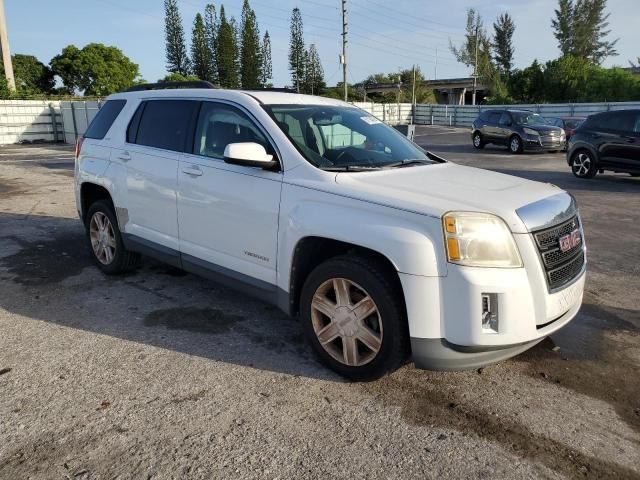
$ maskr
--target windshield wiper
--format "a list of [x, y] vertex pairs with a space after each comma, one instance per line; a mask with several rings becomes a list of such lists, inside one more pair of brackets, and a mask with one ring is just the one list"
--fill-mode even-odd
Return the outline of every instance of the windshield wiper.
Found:
[[357, 165], [346, 165], [342, 166], [319, 167], [323, 170], [328, 171], [350, 171], [354, 172], [365, 171], [378, 170], [382, 168], [381, 166]]
[[406, 159], [401, 161], [390, 163], [384, 164], [384, 168], [400, 168], [408, 166], [419, 165], [429, 165], [433, 163], [429, 161], [421, 159]]

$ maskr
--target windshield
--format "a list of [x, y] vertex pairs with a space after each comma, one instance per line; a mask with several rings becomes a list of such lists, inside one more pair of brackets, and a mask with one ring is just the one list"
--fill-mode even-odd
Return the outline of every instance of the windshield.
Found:
[[303, 105], [273, 105], [265, 107], [272, 115], [281, 129], [291, 140], [303, 156], [311, 163], [320, 168], [339, 168], [346, 169], [355, 167], [375, 169], [407, 164], [433, 163], [425, 152], [397, 131], [365, 112], [355, 107], [342, 107]]
[[541, 115], [533, 113], [523, 112], [511, 112], [512, 117], [514, 121], [517, 125], [544, 125], [547, 123]]
[[576, 129], [577, 128], [582, 124], [584, 120], [582, 119], [567, 119], [569, 120], [565, 120], [565, 124], [566, 128], [572, 129]]

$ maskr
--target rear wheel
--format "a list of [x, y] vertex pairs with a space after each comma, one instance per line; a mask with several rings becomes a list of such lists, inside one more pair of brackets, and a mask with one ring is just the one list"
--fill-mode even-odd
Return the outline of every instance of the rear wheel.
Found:
[[87, 212], [86, 225], [87, 242], [95, 264], [106, 274], [113, 275], [130, 271], [136, 268], [140, 261], [140, 254], [126, 250], [122, 241], [121, 234], [111, 203], [107, 201], [101, 200], [92, 204]]
[[484, 148], [485, 144], [480, 133], [481, 132], [475, 132], [472, 138], [473, 142], [473, 146], [477, 149], [481, 149]]
[[579, 150], [572, 155], [571, 162], [572, 173], [579, 178], [593, 178], [597, 173], [596, 163], [592, 153], [587, 150]]
[[309, 275], [302, 289], [300, 310], [303, 328], [310, 344], [323, 363], [338, 373], [353, 380], [371, 380], [376, 379], [398, 368], [406, 358], [408, 351], [408, 331], [406, 317], [400, 298], [401, 292], [388, 280], [389, 276], [378, 263], [361, 257], [344, 256], [331, 259], [320, 265]]
[[514, 135], [510, 138], [509, 143], [509, 151], [513, 154], [517, 154], [522, 153], [523, 149], [523, 146], [522, 141], [520, 137], [516, 135]]

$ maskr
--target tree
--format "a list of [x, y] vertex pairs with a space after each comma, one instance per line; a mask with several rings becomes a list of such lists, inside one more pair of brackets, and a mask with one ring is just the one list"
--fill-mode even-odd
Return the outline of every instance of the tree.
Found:
[[558, 41], [558, 46], [563, 56], [564, 55], [571, 55], [573, 52], [573, 45], [574, 35], [573, 31], [574, 17], [574, 12], [575, 8], [572, 0], [559, 0], [558, 8], [554, 10], [555, 17], [552, 21], [552, 27], [554, 31], [554, 35]]
[[175, 82], [196, 81], [201, 80], [197, 76], [189, 75], [190, 76], [185, 76], [179, 73], [175, 72], [166, 75], [166, 76], [158, 80], [158, 83]]
[[[491, 57], [491, 42], [483, 25], [482, 19], [480, 15], [475, 9], [472, 8], [467, 11], [467, 23], [464, 43], [458, 47], [454, 46], [450, 41], [450, 50], [459, 62], [464, 64], [469, 67], [474, 66], [475, 73], [485, 81], [489, 81], [495, 72]], [[476, 46], [477, 48], [477, 66], [476, 63]]]
[[319, 55], [317, 50], [315, 44], [311, 44], [308, 52], [305, 53], [305, 58], [306, 62], [305, 69], [304, 92], [317, 95], [327, 86], [324, 80], [324, 74]]
[[269, 86], [272, 78], [272, 64], [271, 43], [270, 36], [267, 30], [263, 38], [261, 49], [262, 55], [262, 66], [261, 71], [262, 77], [261, 82], [263, 87]]
[[[25, 95], [54, 93], [55, 89], [55, 82], [54, 75], [50, 68], [38, 60], [35, 56], [30, 55], [14, 54], [12, 58], [16, 88], [18, 94]], [[0, 64], [0, 75], [4, 80], [4, 67]], [[0, 84], [0, 92], [7, 86]]]
[[306, 51], [303, 36], [303, 24], [300, 10], [296, 7], [292, 12], [290, 31], [289, 64], [289, 69], [291, 73], [292, 84], [299, 93], [303, 87], [302, 83], [305, 77], [305, 67], [306, 61], [305, 57]]
[[206, 4], [204, 13], [205, 35], [208, 48], [210, 52], [210, 61], [211, 63], [209, 68], [211, 76], [211, 78], [205, 79], [215, 84], [218, 82], [217, 50], [216, 44], [219, 26], [215, 6], [212, 4]]
[[610, 14], [605, 14], [606, 0], [575, 0], [559, 0], [558, 9], [555, 10], [555, 17], [552, 21], [552, 26], [560, 50], [563, 56], [571, 56], [584, 58], [596, 65], [600, 65], [607, 57], [617, 55], [615, 48], [618, 39], [611, 41], [606, 39], [610, 32], [607, 28], [609, 24], [608, 19]]
[[220, 7], [220, 20], [216, 42], [216, 46], [218, 73], [218, 79], [221, 86], [225, 88], [235, 88], [239, 87], [237, 56], [238, 58], [238, 49], [236, 32], [234, 19], [227, 21], [225, 13], [224, 6]]
[[80, 49], [72, 45], [65, 47], [60, 54], [53, 58], [50, 65], [54, 74], [60, 76], [64, 85], [64, 90], [69, 93], [82, 92], [87, 95], [105, 96], [125, 89], [133, 85], [139, 79], [139, 66], [126, 57], [119, 48], [95, 43], [91, 43]]
[[512, 74], [508, 81], [508, 89], [511, 96], [516, 102], [523, 103], [536, 103], [544, 101], [545, 97], [544, 71], [542, 66], [536, 59], [530, 66], [522, 70], [518, 70]]
[[213, 80], [212, 65], [212, 53], [207, 39], [204, 20], [202, 16], [199, 12], [195, 17], [192, 35], [191, 49], [192, 69], [193, 74], [198, 78], [209, 81]]
[[188, 56], [181, 16], [178, 7], [177, 0], [165, 0], [165, 28], [166, 50], [167, 70], [170, 72], [176, 72], [187, 76], [190, 72], [190, 61]]
[[504, 13], [498, 17], [497, 21], [493, 24], [494, 32], [493, 50], [494, 54], [494, 60], [500, 74], [504, 77], [508, 77], [511, 73], [513, 66], [514, 49], [513, 44], [513, 36], [515, 29], [515, 25], [512, 19], [508, 13]]
[[262, 53], [261, 48], [259, 31], [255, 13], [251, 8], [248, 0], [244, 0], [242, 11], [241, 26], [240, 67], [240, 74], [242, 87], [253, 89], [258, 88], [261, 84]]

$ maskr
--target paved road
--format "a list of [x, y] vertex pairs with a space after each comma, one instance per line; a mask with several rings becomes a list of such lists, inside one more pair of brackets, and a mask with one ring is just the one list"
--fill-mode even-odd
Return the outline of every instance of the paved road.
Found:
[[506, 478], [640, 478], [640, 338], [638, 242], [640, 231], [640, 181], [611, 173], [588, 182], [573, 179], [560, 154], [511, 156], [499, 149], [472, 150], [467, 133], [456, 129], [420, 128], [418, 142], [458, 162], [555, 183], [572, 191], [580, 202], [591, 256], [585, 304], [578, 318], [561, 332], [518, 358], [479, 371], [448, 373], [418, 371], [410, 365], [376, 383], [348, 383], [319, 366], [304, 344], [298, 324], [269, 306], [209, 282], [148, 260], [138, 273], [107, 279], [90, 265], [73, 200], [71, 150], [65, 147], [0, 147], [0, 478]]

